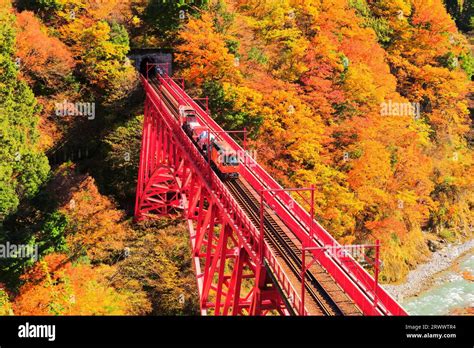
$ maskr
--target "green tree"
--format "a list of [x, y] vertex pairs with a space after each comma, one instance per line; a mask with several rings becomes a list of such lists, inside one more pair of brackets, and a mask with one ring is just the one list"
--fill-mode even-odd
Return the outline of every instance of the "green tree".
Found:
[[150, 0], [143, 14], [143, 19], [150, 29], [150, 33], [164, 39], [164, 41], [172, 40], [181, 24], [185, 22], [188, 17], [194, 15], [197, 11], [198, 8], [205, 8], [208, 4], [208, 0], [197, 0], [192, 3], [184, 0], [176, 1]]
[[47, 216], [45, 220], [43, 225], [42, 232], [43, 236], [41, 246], [43, 254], [53, 252], [58, 252], [67, 250], [65, 232], [68, 225], [68, 219], [62, 212], [56, 211]]
[[0, 126], [0, 220], [16, 209], [21, 199], [31, 197], [36, 194], [49, 173], [49, 166], [46, 156], [37, 149], [38, 133], [37, 128], [39, 107], [33, 93], [26, 83], [18, 78], [18, 68], [22, 62], [14, 57], [15, 44], [14, 17], [8, 8], [0, 8]]
[[108, 179], [104, 183], [109, 190], [114, 193], [117, 198], [121, 201], [132, 201], [135, 194], [136, 183], [139, 161], [143, 115], [131, 119], [111, 132], [104, 140], [106, 147], [106, 155], [107, 169], [104, 175]]

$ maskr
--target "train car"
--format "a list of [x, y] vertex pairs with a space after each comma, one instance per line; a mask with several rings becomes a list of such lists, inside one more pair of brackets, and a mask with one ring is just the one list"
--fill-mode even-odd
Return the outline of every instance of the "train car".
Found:
[[222, 178], [228, 180], [233, 179], [237, 179], [239, 176], [240, 167], [240, 163], [234, 151], [230, 149], [222, 143], [215, 140], [211, 142], [210, 147], [209, 155], [214, 166]]
[[207, 128], [199, 126], [192, 129], [193, 134], [192, 138], [194, 139], [198, 147], [203, 153], [207, 158], [208, 155], [208, 144], [212, 144], [215, 140], [215, 136], [212, 134], [208, 134], [209, 132]]
[[191, 118], [185, 118], [190, 123], [182, 125], [186, 132], [195, 142], [205, 157], [209, 159], [213, 168], [220, 177], [225, 180], [235, 179], [239, 177], [240, 163], [235, 152], [231, 149], [223, 142], [218, 141], [213, 134], [209, 134], [209, 130], [205, 127], [203, 127], [196, 121]]
[[180, 105], [179, 108], [179, 115], [180, 119], [179, 120], [180, 124], [188, 135], [188, 136], [192, 136], [192, 130], [200, 125], [198, 121], [196, 112], [192, 107], [185, 105]]
[[194, 108], [188, 105], [181, 105], [164, 86], [160, 86], [160, 91], [167, 105], [175, 113], [179, 123], [185, 132], [195, 143], [205, 157], [209, 159], [213, 168], [220, 177], [225, 180], [235, 179], [239, 177], [240, 163], [237, 156], [233, 150], [229, 148], [225, 142], [217, 141], [214, 135], [209, 133], [208, 128], [201, 125], [198, 119], [196, 111]]

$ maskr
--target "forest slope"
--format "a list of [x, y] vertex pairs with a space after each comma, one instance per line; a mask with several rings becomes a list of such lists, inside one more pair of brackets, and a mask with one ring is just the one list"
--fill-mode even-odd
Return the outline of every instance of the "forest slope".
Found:
[[[225, 129], [249, 129], [250, 145], [256, 150], [257, 158], [279, 182], [286, 186], [316, 186], [316, 219], [343, 244], [368, 243], [381, 239], [384, 265], [381, 276], [384, 282], [398, 281], [428, 254], [437, 239], [452, 242], [473, 237], [474, 185], [472, 111], [469, 107], [474, 61], [468, 41], [456, 26], [468, 32], [473, 9], [468, 2], [446, 1], [453, 20], [441, 0], [206, 0], [185, 1], [139, 0], [18, 0], [14, 2], [0, 0], [0, 243], [11, 242], [39, 247], [39, 260], [0, 259], [0, 314], [193, 314], [199, 312], [186, 230], [178, 221], [161, 221], [149, 224], [135, 224], [131, 220], [139, 154], [144, 96], [138, 82], [138, 75], [127, 56], [130, 48], [157, 47], [174, 49], [177, 75], [185, 77], [188, 91], [195, 96], [209, 96], [212, 115]], [[74, 112], [75, 103], [94, 105], [94, 113], [85, 117]], [[89, 289], [96, 288], [101, 296], [95, 299]]]

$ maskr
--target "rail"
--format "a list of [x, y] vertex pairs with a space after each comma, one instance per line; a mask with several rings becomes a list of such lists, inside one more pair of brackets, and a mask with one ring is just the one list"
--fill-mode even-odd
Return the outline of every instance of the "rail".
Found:
[[[311, 247], [331, 246], [336, 252], [330, 255], [319, 249], [314, 249], [310, 251], [318, 261], [338, 283], [366, 315], [407, 315], [405, 310], [379, 285], [376, 285], [371, 275], [351, 256], [345, 252], [343, 247], [296, 201], [286, 192], [280, 191], [268, 196], [267, 201], [282, 220], [293, 232], [301, 242]], [[189, 96], [169, 77], [160, 77], [160, 82], [183, 103], [194, 107], [202, 122], [230, 145], [233, 150], [243, 153], [242, 147], [227, 133], [222, 133], [222, 128]], [[263, 189], [280, 190], [281, 186], [250, 156], [246, 156], [240, 173], [257, 192]], [[311, 222], [313, 226], [314, 235], [310, 237], [309, 233]]]
[[[158, 95], [156, 91], [142, 75], [141, 80], [150, 101], [160, 113], [163, 117], [169, 129], [173, 131], [178, 140], [178, 145], [182, 147], [191, 165], [195, 166], [195, 171], [201, 175], [204, 180], [208, 192], [214, 195], [219, 208], [226, 212], [227, 216], [233, 227], [238, 233], [239, 238], [242, 244], [250, 256], [253, 262], [259, 262], [259, 258], [257, 254], [258, 248], [259, 232], [254, 225], [240, 207], [231, 193], [214, 172], [208, 169], [208, 164], [177, 122], [164, 109], [164, 103]], [[299, 298], [298, 291], [294, 288], [279, 262], [266, 241], [264, 241], [264, 254], [268, 263], [272, 267], [272, 271], [276, 276], [282, 291], [287, 299], [294, 299], [293, 304], [301, 306], [301, 299]], [[297, 312], [297, 307], [293, 309]]]

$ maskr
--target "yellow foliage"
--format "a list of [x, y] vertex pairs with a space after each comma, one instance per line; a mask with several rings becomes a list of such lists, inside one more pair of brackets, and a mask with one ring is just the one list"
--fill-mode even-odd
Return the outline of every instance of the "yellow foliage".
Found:
[[20, 288], [19, 293], [14, 302], [14, 307], [16, 315], [122, 315], [127, 314], [129, 306], [127, 296], [118, 292], [108, 285], [107, 279], [103, 276], [103, 272], [107, 273], [110, 266], [103, 265], [97, 268], [93, 268], [89, 265], [81, 264], [72, 265], [62, 254], [49, 254], [44, 260], [38, 261], [22, 278], [27, 282]]
[[225, 37], [214, 29], [210, 13], [204, 13], [201, 18], [191, 18], [184, 28], [180, 33], [180, 39], [184, 42], [176, 48], [176, 61], [186, 67], [182, 72], [182, 76], [187, 80], [193, 83], [200, 84], [207, 79], [227, 81], [234, 81], [238, 80], [240, 75], [233, 55], [229, 53], [225, 43]]
[[0, 287], [0, 316], [13, 315], [13, 311], [12, 306], [10, 302], [9, 297], [6, 291]]

